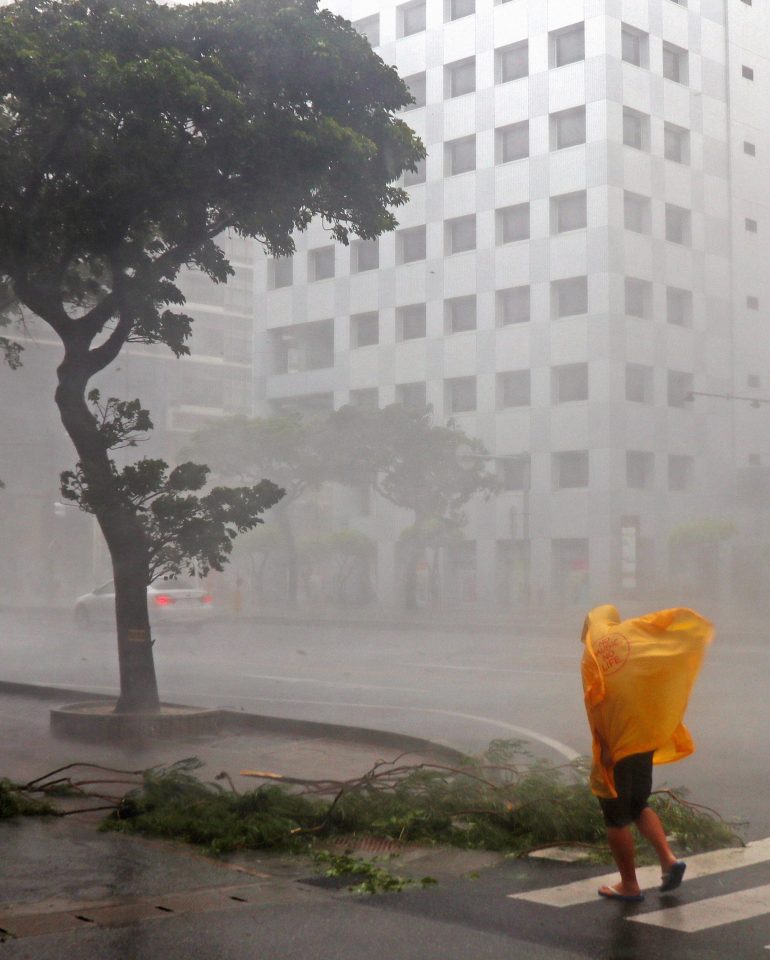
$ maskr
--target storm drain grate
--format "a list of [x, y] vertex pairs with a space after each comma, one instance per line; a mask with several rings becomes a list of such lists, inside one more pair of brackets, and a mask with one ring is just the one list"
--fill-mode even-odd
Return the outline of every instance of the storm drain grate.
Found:
[[265, 884], [252, 884], [245, 886], [187, 891], [164, 896], [159, 904], [158, 898], [119, 903], [89, 904], [87, 912], [65, 911], [52, 911], [30, 912], [28, 906], [17, 911], [0, 913], [0, 939], [22, 938], [67, 932], [86, 927], [114, 927], [163, 915], [168, 916], [194, 912], [211, 912], [238, 908], [238, 904], [255, 904], [264, 899]]
[[402, 841], [387, 838], [365, 837], [342, 837], [334, 839], [330, 845], [337, 849], [342, 849], [349, 853], [387, 854], [404, 852], [414, 848]]

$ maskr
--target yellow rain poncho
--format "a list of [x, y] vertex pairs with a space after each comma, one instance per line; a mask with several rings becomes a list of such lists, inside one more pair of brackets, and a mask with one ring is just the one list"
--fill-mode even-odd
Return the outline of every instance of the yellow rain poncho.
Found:
[[[612, 767], [631, 754], [654, 751], [653, 763], [659, 764], [677, 761], [691, 754], [695, 749], [691, 735], [682, 722], [690, 693], [713, 633], [713, 625], [694, 611], [683, 608], [669, 609], [622, 621], [615, 606], [605, 605], [593, 609], [586, 618], [583, 634], [584, 650], [581, 667], [586, 709], [593, 736], [593, 753], [590, 786], [596, 797], [616, 798]], [[602, 763], [602, 742], [610, 753], [611, 765]]]

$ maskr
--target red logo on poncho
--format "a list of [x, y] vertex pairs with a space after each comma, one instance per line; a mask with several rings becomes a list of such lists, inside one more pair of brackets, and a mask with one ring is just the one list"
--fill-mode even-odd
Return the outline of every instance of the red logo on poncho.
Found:
[[611, 633], [598, 640], [594, 646], [595, 656], [604, 675], [610, 675], [617, 672], [624, 666], [628, 659], [630, 651], [630, 645], [628, 640], [624, 635], [617, 633]]

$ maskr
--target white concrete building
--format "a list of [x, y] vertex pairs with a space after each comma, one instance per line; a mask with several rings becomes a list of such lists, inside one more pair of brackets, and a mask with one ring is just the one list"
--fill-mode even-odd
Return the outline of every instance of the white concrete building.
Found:
[[[332, 407], [350, 402], [431, 404], [438, 423], [453, 417], [461, 428], [481, 439], [496, 459], [505, 490], [491, 502], [475, 504], [465, 542], [445, 558], [446, 595], [471, 602], [582, 604], [625, 596], [675, 603], [698, 583], [712, 599], [720, 563], [676, 553], [678, 527], [740, 520], [733, 505], [736, 475], [770, 462], [768, 411], [731, 398], [770, 396], [767, 331], [770, 285], [763, 234], [770, 231], [770, 4], [765, 0], [436, 0], [340, 0], [330, 5], [368, 36], [377, 53], [406, 79], [417, 102], [403, 114], [427, 145], [425, 168], [404, 179], [412, 201], [399, 211], [400, 229], [376, 242], [336, 246], [319, 224], [298, 237], [293, 259], [255, 259], [257, 411], [266, 412], [288, 403]], [[367, 514], [350, 508], [346, 520], [378, 536], [379, 591], [382, 602], [395, 599], [399, 524], [379, 502]]]

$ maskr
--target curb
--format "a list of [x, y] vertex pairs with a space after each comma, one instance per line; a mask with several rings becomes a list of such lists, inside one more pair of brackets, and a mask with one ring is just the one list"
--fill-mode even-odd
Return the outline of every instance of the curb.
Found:
[[[168, 737], [220, 732], [225, 729], [279, 733], [301, 736], [310, 739], [329, 739], [344, 743], [356, 743], [394, 749], [407, 753], [426, 753], [455, 765], [467, 761], [467, 754], [446, 744], [404, 734], [358, 726], [352, 726], [319, 721], [294, 719], [247, 713], [222, 709], [188, 708], [199, 710], [200, 723], [190, 727], [190, 716], [179, 718], [180, 724], [156, 725], [156, 718], [147, 718], [145, 729], [131, 729], [120, 723], [124, 718], [115, 716], [114, 739], [119, 740], [139, 736]], [[23, 696], [42, 700], [89, 701], [105, 701], [104, 694], [70, 689], [0, 680], [0, 694]], [[90, 739], [113, 739], [109, 732], [101, 728], [97, 736], [92, 729], [90, 736], [86, 727], [61, 723], [62, 710], [51, 709], [51, 728], [54, 735]], [[168, 707], [184, 707], [188, 705], [163, 703]]]
[[[275, 612], [235, 614], [231, 615], [219, 611], [211, 623], [247, 623], [273, 625], [350, 628], [385, 630], [408, 630], [485, 633], [500, 634], [522, 629], [561, 629], [574, 627], [574, 622], [581, 622], [585, 612], [581, 609], [574, 613], [568, 611], [562, 615], [550, 615], [546, 611], [529, 613], [496, 620], [453, 619], [447, 612], [422, 618], [371, 616], [346, 617], [342, 616], [326, 616], [316, 613], [285, 613]], [[32, 609], [0, 605], [0, 614], [22, 611], [43, 617], [71, 610], [69, 606], [65, 607], [45, 606]]]

